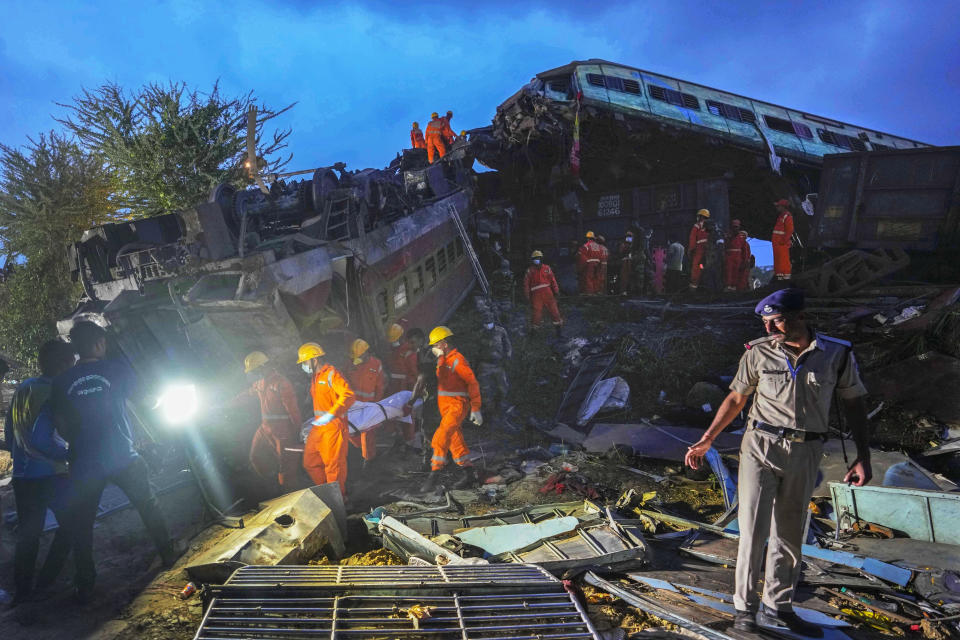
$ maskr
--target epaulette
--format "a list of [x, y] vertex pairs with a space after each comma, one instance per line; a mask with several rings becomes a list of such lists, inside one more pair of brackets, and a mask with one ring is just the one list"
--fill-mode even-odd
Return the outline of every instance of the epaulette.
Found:
[[770, 335], [769, 336], [765, 336], [754, 340], [744, 344], [744, 349], [749, 350], [754, 347], [752, 346], [773, 340], [776, 336]]
[[818, 339], [821, 339], [825, 341], [836, 343], [848, 348], [852, 348], [852, 345], [849, 341], [829, 336], [823, 334], [817, 333], [816, 335]]

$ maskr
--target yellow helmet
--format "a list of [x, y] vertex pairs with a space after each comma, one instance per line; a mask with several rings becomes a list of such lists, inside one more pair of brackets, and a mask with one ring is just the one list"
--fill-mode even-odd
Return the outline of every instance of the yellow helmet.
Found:
[[595, 235], [593, 231], [588, 231], [586, 234], [586, 238], [591, 239], [595, 238]]
[[531, 255], [531, 258], [541, 258], [543, 257], [543, 253], [539, 250], [534, 250]]
[[413, 121], [412, 126], [414, 129], [419, 128], [419, 124], [418, 122], [414, 122]]
[[247, 355], [244, 361], [244, 367], [245, 373], [249, 373], [257, 369], [269, 361], [269, 359], [266, 354], [261, 351], [254, 351]]
[[307, 342], [300, 346], [298, 350], [298, 358], [297, 363], [299, 364], [314, 358], [324, 356], [325, 352], [319, 344], [312, 342]]
[[710, 214], [709, 210], [705, 209], [701, 209], [697, 211], [697, 216], [701, 216], [705, 218], [710, 218]]
[[431, 114], [431, 118], [438, 118], [439, 116], [440, 115], [436, 112], [432, 112]]
[[369, 349], [369, 345], [364, 339], [356, 339], [351, 346], [350, 354], [354, 364], [360, 364], [361, 358]]
[[461, 130], [459, 135], [460, 137], [464, 137], [467, 135], [467, 131], [465, 130]]
[[399, 324], [393, 323], [388, 329], [387, 333], [387, 337], [390, 342], [396, 342], [403, 336], [404, 332], [403, 328]]
[[453, 333], [447, 326], [439, 326], [430, 331], [429, 338], [429, 345], [433, 345], [453, 335]]

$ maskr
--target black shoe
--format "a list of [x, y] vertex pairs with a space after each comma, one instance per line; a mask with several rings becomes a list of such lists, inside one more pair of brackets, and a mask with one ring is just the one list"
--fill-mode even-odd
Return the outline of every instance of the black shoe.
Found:
[[747, 632], [757, 632], [757, 625], [755, 621], [755, 614], [749, 611], [744, 611], [736, 610], [733, 627], [737, 630]]
[[426, 481], [421, 488], [421, 493], [429, 493], [435, 490], [439, 484], [440, 478], [440, 471], [436, 470], [431, 471]]
[[807, 637], [816, 638], [821, 638], [823, 635], [823, 629], [818, 625], [805, 621], [792, 611], [786, 611], [782, 612], [773, 610], [763, 605], [758, 612], [756, 618], [756, 624], [761, 627], [786, 628], [793, 632]]
[[466, 489], [475, 487], [479, 484], [479, 480], [475, 468], [471, 466], [471, 467], [462, 467], [462, 476], [453, 486], [454, 489]]

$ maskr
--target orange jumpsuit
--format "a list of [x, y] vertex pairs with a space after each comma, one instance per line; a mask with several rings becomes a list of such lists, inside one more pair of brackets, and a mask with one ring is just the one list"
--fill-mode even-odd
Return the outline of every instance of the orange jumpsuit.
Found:
[[338, 482], [344, 496], [347, 474], [347, 457], [348, 453], [346, 412], [355, 401], [354, 394], [348, 383], [332, 365], [324, 364], [311, 381], [310, 392], [313, 400], [314, 416], [318, 418], [328, 412], [334, 415], [334, 419], [324, 425], [314, 426], [307, 438], [304, 451], [303, 466], [315, 484], [323, 484], [329, 482]]
[[[358, 365], [354, 365], [348, 373], [348, 380], [357, 400], [364, 402], [375, 402], [380, 400], [384, 397], [385, 377], [381, 361], [374, 356], [370, 356]], [[380, 427], [375, 427], [357, 434], [349, 434], [349, 440], [353, 445], [361, 448], [363, 460], [371, 460], [376, 457], [377, 452], [376, 443], [376, 432]]]
[[440, 158], [444, 157], [446, 153], [446, 147], [443, 140], [443, 132], [444, 124], [443, 119], [438, 117], [430, 121], [427, 125], [425, 139], [429, 162], [434, 163], [435, 154], [438, 153]]
[[546, 309], [552, 318], [555, 325], [562, 324], [555, 296], [559, 293], [557, 282], [551, 268], [546, 264], [528, 266], [524, 279], [523, 291], [526, 298], [531, 303], [532, 313], [532, 326], [537, 327], [541, 326], [543, 309]]
[[744, 280], [743, 271], [749, 269], [750, 248], [747, 242], [747, 231], [739, 231], [729, 236], [726, 243], [725, 256], [724, 283], [726, 287], [740, 289], [740, 283]]
[[388, 386], [387, 395], [392, 395], [400, 391], [412, 390], [418, 374], [416, 352], [408, 342], [403, 342], [391, 349], [388, 360], [389, 374], [390, 379]]
[[465, 443], [462, 432], [462, 423], [471, 411], [479, 411], [481, 407], [481, 399], [479, 386], [473, 371], [466, 360], [456, 349], [452, 349], [446, 355], [439, 358], [437, 365], [438, 391], [438, 407], [441, 417], [441, 421], [431, 441], [433, 452], [431, 461], [432, 470], [436, 471], [445, 467], [448, 450], [452, 455], [455, 463], [460, 466], [470, 466], [470, 462], [467, 458], [469, 451]]
[[701, 221], [694, 224], [690, 232], [688, 242], [688, 252], [691, 257], [691, 272], [690, 283], [693, 288], [697, 288], [702, 273], [705, 256], [706, 247], [709, 237], [709, 233], [706, 228], [704, 222]]
[[422, 130], [418, 128], [413, 128], [410, 133], [412, 148], [426, 148], [426, 143], [424, 138], [424, 134]]
[[577, 262], [578, 280], [580, 293], [590, 295], [598, 292], [599, 275], [601, 258], [600, 245], [596, 243], [593, 239], [588, 239], [579, 249], [577, 253]]
[[792, 236], [794, 232], [793, 218], [789, 211], [785, 211], [778, 216], [771, 238], [774, 262], [774, 277], [780, 279], [789, 279], [792, 272], [790, 256], [790, 249], [792, 245]]
[[263, 378], [255, 382], [245, 391], [238, 395], [234, 402], [255, 396], [260, 400], [261, 422], [259, 429], [254, 434], [249, 454], [250, 464], [256, 474], [265, 479], [276, 478], [282, 489], [291, 489], [296, 484], [298, 459], [297, 453], [285, 450], [297, 444], [297, 438], [301, 422], [301, 416], [293, 386], [286, 377], [275, 371], [268, 371]]
[[444, 143], [448, 146], [452, 145], [456, 136], [450, 125], [450, 117], [444, 116], [440, 118], [443, 123], [441, 134]]

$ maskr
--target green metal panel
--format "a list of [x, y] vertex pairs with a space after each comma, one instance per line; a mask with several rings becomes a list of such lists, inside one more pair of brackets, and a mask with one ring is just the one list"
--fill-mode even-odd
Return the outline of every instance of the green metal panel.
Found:
[[856, 518], [888, 527], [911, 538], [926, 541], [960, 545], [960, 493], [952, 493], [915, 489], [872, 486], [857, 487], [841, 483], [830, 483], [830, 489], [839, 524], [849, 527]]

